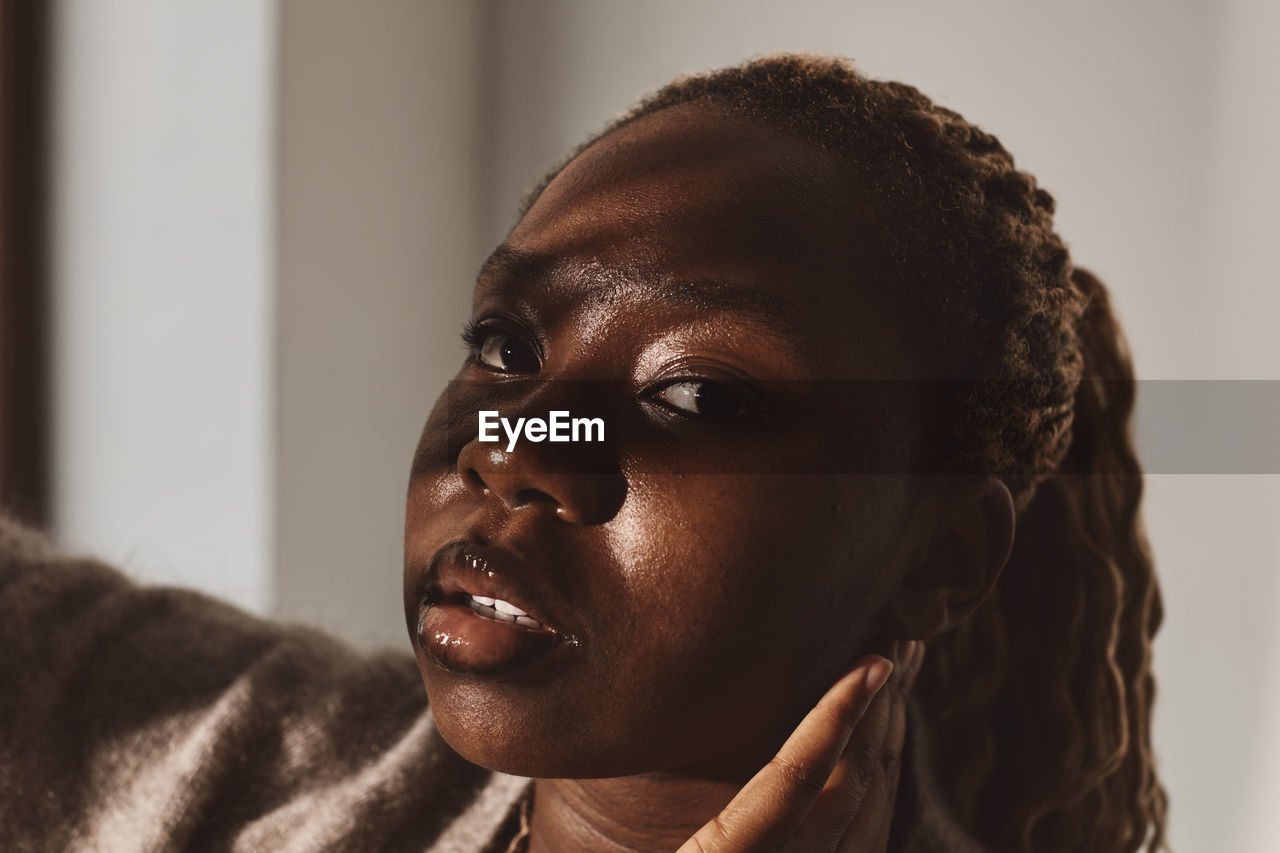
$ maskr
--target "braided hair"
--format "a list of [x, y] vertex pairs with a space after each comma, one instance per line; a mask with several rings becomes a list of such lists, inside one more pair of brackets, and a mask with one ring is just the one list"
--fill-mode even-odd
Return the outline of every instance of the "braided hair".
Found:
[[936, 471], [997, 471], [1011, 491], [1018, 516], [1014, 548], [998, 585], [968, 621], [931, 642], [916, 689], [936, 750], [937, 772], [950, 807], [979, 840], [1000, 851], [1157, 850], [1164, 848], [1167, 799], [1155, 771], [1150, 732], [1154, 682], [1151, 671], [1152, 639], [1163, 617], [1160, 595], [1139, 512], [1143, 483], [1129, 433], [1134, 391], [1131, 359], [1101, 281], [1072, 263], [1066, 246], [1053, 229], [1054, 201], [993, 137], [905, 84], [867, 79], [844, 60], [803, 55], [779, 55], [673, 81], [579, 146], [525, 198], [522, 215], [566, 163], [601, 137], [636, 119], [677, 104], [704, 105], [791, 132], [840, 158], [875, 202], [898, 215], [878, 239], [893, 263], [893, 280], [879, 284], [964, 381], [934, 401], [946, 411], [929, 443]]

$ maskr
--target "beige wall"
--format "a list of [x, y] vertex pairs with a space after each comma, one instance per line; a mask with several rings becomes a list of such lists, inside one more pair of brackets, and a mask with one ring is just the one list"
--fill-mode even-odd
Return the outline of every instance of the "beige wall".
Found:
[[478, 212], [478, 148], [480, 4], [410, 0], [358, 4], [342, 0], [288, 0], [281, 5], [278, 128], [278, 231], [276, 297], [276, 549], [275, 600], [278, 613], [318, 623], [364, 642], [406, 644], [400, 593], [403, 503], [412, 452], [426, 415], [462, 357], [457, 334], [469, 311], [470, 287], [482, 257], [475, 235]]
[[273, 236], [276, 19], [271, 5], [251, 0], [206, 3], [189, 0], [61, 0], [53, 5], [51, 233], [54, 524], [67, 545], [93, 550], [149, 580], [198, 586], [263, 614], [271, 608], [274, 533], [272, 411]]

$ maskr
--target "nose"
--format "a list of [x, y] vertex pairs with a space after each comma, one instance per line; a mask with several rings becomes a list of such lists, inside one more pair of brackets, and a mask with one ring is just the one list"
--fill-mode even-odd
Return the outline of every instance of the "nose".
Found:
[[468, 491], [477, 498], [496, 498], [509, 510], [540, 508], [552, 512], [561, 521], [581, 525], [601, 524], [613, 518], [621, 507], [626, 494], [626, 480], [606, 445], [539, 442], [520, 439], [511, 448], [505, 437], [497, 442], [480, 442], [475, 435], [462, 447], [457, 458], [457, 471]]

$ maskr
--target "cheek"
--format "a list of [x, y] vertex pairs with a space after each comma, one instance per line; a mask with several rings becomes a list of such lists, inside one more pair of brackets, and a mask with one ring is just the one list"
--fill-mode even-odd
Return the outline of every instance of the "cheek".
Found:
[[769, 758], [797, 721], [864, 650], [877, 605], [863, 590], [876, 586], [864, 573], [870, 568], [858, 562], [858, 528], [847, 523], [858, 496], [833, 493], [830, 480], [818, 484], [813, 478], [700, 475], [634, 480], [623, 511], [607, 525], [609, 558], [619, 569], [626, 624], [615, 624], [606, 655], [615, 682], [607, 700], [612, 709], [608, 733], [597, 731], [599, 743], [610, 743], [620, 754], [646, 744], [635, 760], [665, 767], [746, 757], [758, 765]]
[[875, 611], [873, 567], [859, 561], [859, 530], [848, 522], [849, 496], [834, 494], [830, 483], [792, 476], [754, 477], [697, 475], [634, 484], [624, 512], [610, 524], [610, 549], [624, 572], [625, 593], [641, 623], [634, 634], [653, 638], [652, 660], [666, 659], [698, 669], [710, 692], [739, 693], [748, 682], [757, 690], [761, 679], [778, 680], [780, 688], [836, 676], [861, 650]]
[[428, 563], [435, 547], [462, 536], [466, 530], [467, 491], [457, 472], [456, 453], [450, 449], [459, 443], [462, 428], [448, 416], [457, 406], [451, 406], [450, 391], [446, 391], [437, 402], [425, 425], [418, 442], [411, 467], [405, 506], [404, 533], [404, 603], [407, 625], [412, 635], [415, 628], [418, 603], [417, 591], [412, 588], [411, 565]]
[[482, 384], [455, 379], [450, 381], [434, 405], [419, 437], [410, 472], [410, 482], [416, 482], [425, 477], [437, 477], [455, 470], [459, 451], [468, 442], [476, 437], [478, 426], [477, 413], [481, 408], [491, 407], [491, 393], [487, 396], [488, 387]]

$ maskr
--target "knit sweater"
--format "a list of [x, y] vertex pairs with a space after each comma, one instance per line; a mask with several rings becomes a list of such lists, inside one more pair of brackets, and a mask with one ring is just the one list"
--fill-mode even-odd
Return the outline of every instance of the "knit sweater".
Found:
[[[406, 652], [360, 653], [314, 629], [262, 620], [194, 591], [138, 585], [100, 561], [61, 554], [43, 535], [0, 514], [0, 851], [162, 851], [177, 850], [296, 851], [428, 851], [432, 853], [502, 853], [517, 829], [517, 805], [531, 781], [484, 769], [465, 761], [444, 742], [435, 727], [414, 657]], [[891, 843], [893, 851], [974, 851], [978, 849], [950, 818], [928, 780], [927, 748], [917, 735], [913, 708]]]

